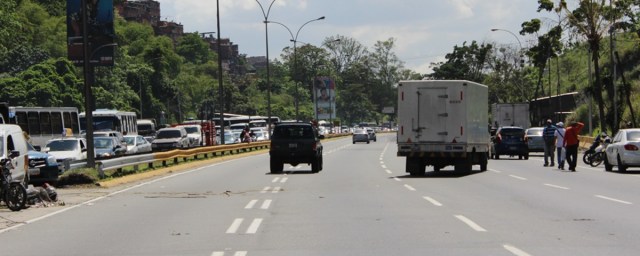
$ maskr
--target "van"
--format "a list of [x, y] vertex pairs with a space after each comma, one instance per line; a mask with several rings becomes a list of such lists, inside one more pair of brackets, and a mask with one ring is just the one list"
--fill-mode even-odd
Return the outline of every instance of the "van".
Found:
[[158, 131], [156, 137], [152, 142], [152, 147], [153, 151], [157, 151], [179, 149], [185, 149], [190, 147], [190, 140], [184, 127], [172, 127], [170, 128], [163, 128]]
[[5, 124], [0, 124], [0, 159], [6, 160], [7, 159], [11, 159], [12, 164], [11, 175], [13, 181], [17, 181], [24, 182], [28, 177], [28, 151], [27, 142], [22, 130], [19, 125]]
[[184, 127], [187, 132], [187, 134], [190, 139], [190, 147], [194, 147], [203, 146], [203, 142], [201, 126], [198, 124], [194, 124], [196, 125], [179, 125], [179, 127]]

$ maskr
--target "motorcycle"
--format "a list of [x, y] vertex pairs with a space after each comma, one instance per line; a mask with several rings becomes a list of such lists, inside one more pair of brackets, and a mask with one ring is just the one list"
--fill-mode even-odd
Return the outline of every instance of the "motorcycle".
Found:
[[606, 133], [602, 133], [604, 134], [599, 135], [595, 138], [593, 143], [588, 150], [584, 152], [583, 158], [583, 162], [593, 167], [596, 167], [601, 164], [604, 160], [605, 156], [605, 150], [607, 146], [611, 143], [611, 139]]
[[22, 182], [12, 179], [11, 170], [13, 166], [11, 159], [2, 159], [0, 162], [1, 169], [0, 182], [0, 201], [4, 201], [4, 202], [11, 211], [18, 211], [26, 207], [27, 199], [27, 192], [25, 187]]

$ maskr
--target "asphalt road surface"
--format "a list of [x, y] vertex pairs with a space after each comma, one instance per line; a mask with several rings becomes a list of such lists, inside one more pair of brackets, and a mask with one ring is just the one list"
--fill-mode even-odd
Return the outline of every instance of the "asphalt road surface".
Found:
[[197, 255], [201, 256], [244, 255], [568, 255], [637, 255], [640, 249], [636, 239], [640, 234], [640, 183], [639, 170], [630, 169], [627, 173], [604, 172], [603, 167], [593, 168], [580, 164], [576, 172], [563, 171], [550, 167], [544, 167], [541, 155], [534, 154], [527, 160], [506, 157], [489, 161], [488, 171], [480, 173], [478, 165], [471, 174], [455, 173], [450, 166], [437, 173], [428, 167], [425, 177], [410, 177], [404, 171], [404, 158], [396, 157], [395, 134], [378, 134], [378, 142], [351, 144], [351, 137], [324, 142], [324, 170], [315, 174], [307, 164], [294, 167], [285, 164], [285, 173], [276, 175], [269, 174], [269, 157], [267, 152], [210, 164], [110, 188], [60, 189], [60, 197], [68, 203], [64, 206], [30, 209], [15, 213], [0, 207], [0, 255]]

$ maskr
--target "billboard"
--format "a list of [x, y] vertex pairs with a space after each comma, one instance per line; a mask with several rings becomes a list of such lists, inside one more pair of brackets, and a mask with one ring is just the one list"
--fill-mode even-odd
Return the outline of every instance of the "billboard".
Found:
[[[112, 66], [114, 63], [114, 42], [115, 34], [113, 22], [114, 17], [113, 8], [113, 0], [83, 0], [87, 1], [87, 24], [90, 59], [90, 63], [95, 66]], [[82, 66], [84, 62], [83, 45], [83, 29], [82, 0], [67, 0], [67, 26], [68, 48], [68, 59], [77, 66]]]
[[327, 77], [316, 77], [314, 80], [313, 92], [314, 96], [314, 111], [316, 114], [318, 120], [328, 119], [332, 119], [335, 115], [335, 82], [331, 78]]

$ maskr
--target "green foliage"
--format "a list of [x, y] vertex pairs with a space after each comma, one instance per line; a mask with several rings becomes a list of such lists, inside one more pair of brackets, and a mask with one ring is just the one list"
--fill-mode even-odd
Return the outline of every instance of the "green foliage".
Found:
[[485, 74], [483, 72], [486, 63], [489, 59], [489, 54], [491, 53], [492, 45], [490, 44], [479, 44], [474, 40], [469, 46], [465, 41], [462, 46], [454, 46], [453, 53], [449, 53], [444, 57], [448, 60], [445, 62], [435, 63], [434, 72], [429, 76], [433, 79], [443, 80], [441, 79], [467, 80], [477, 82], [483, 82]]

